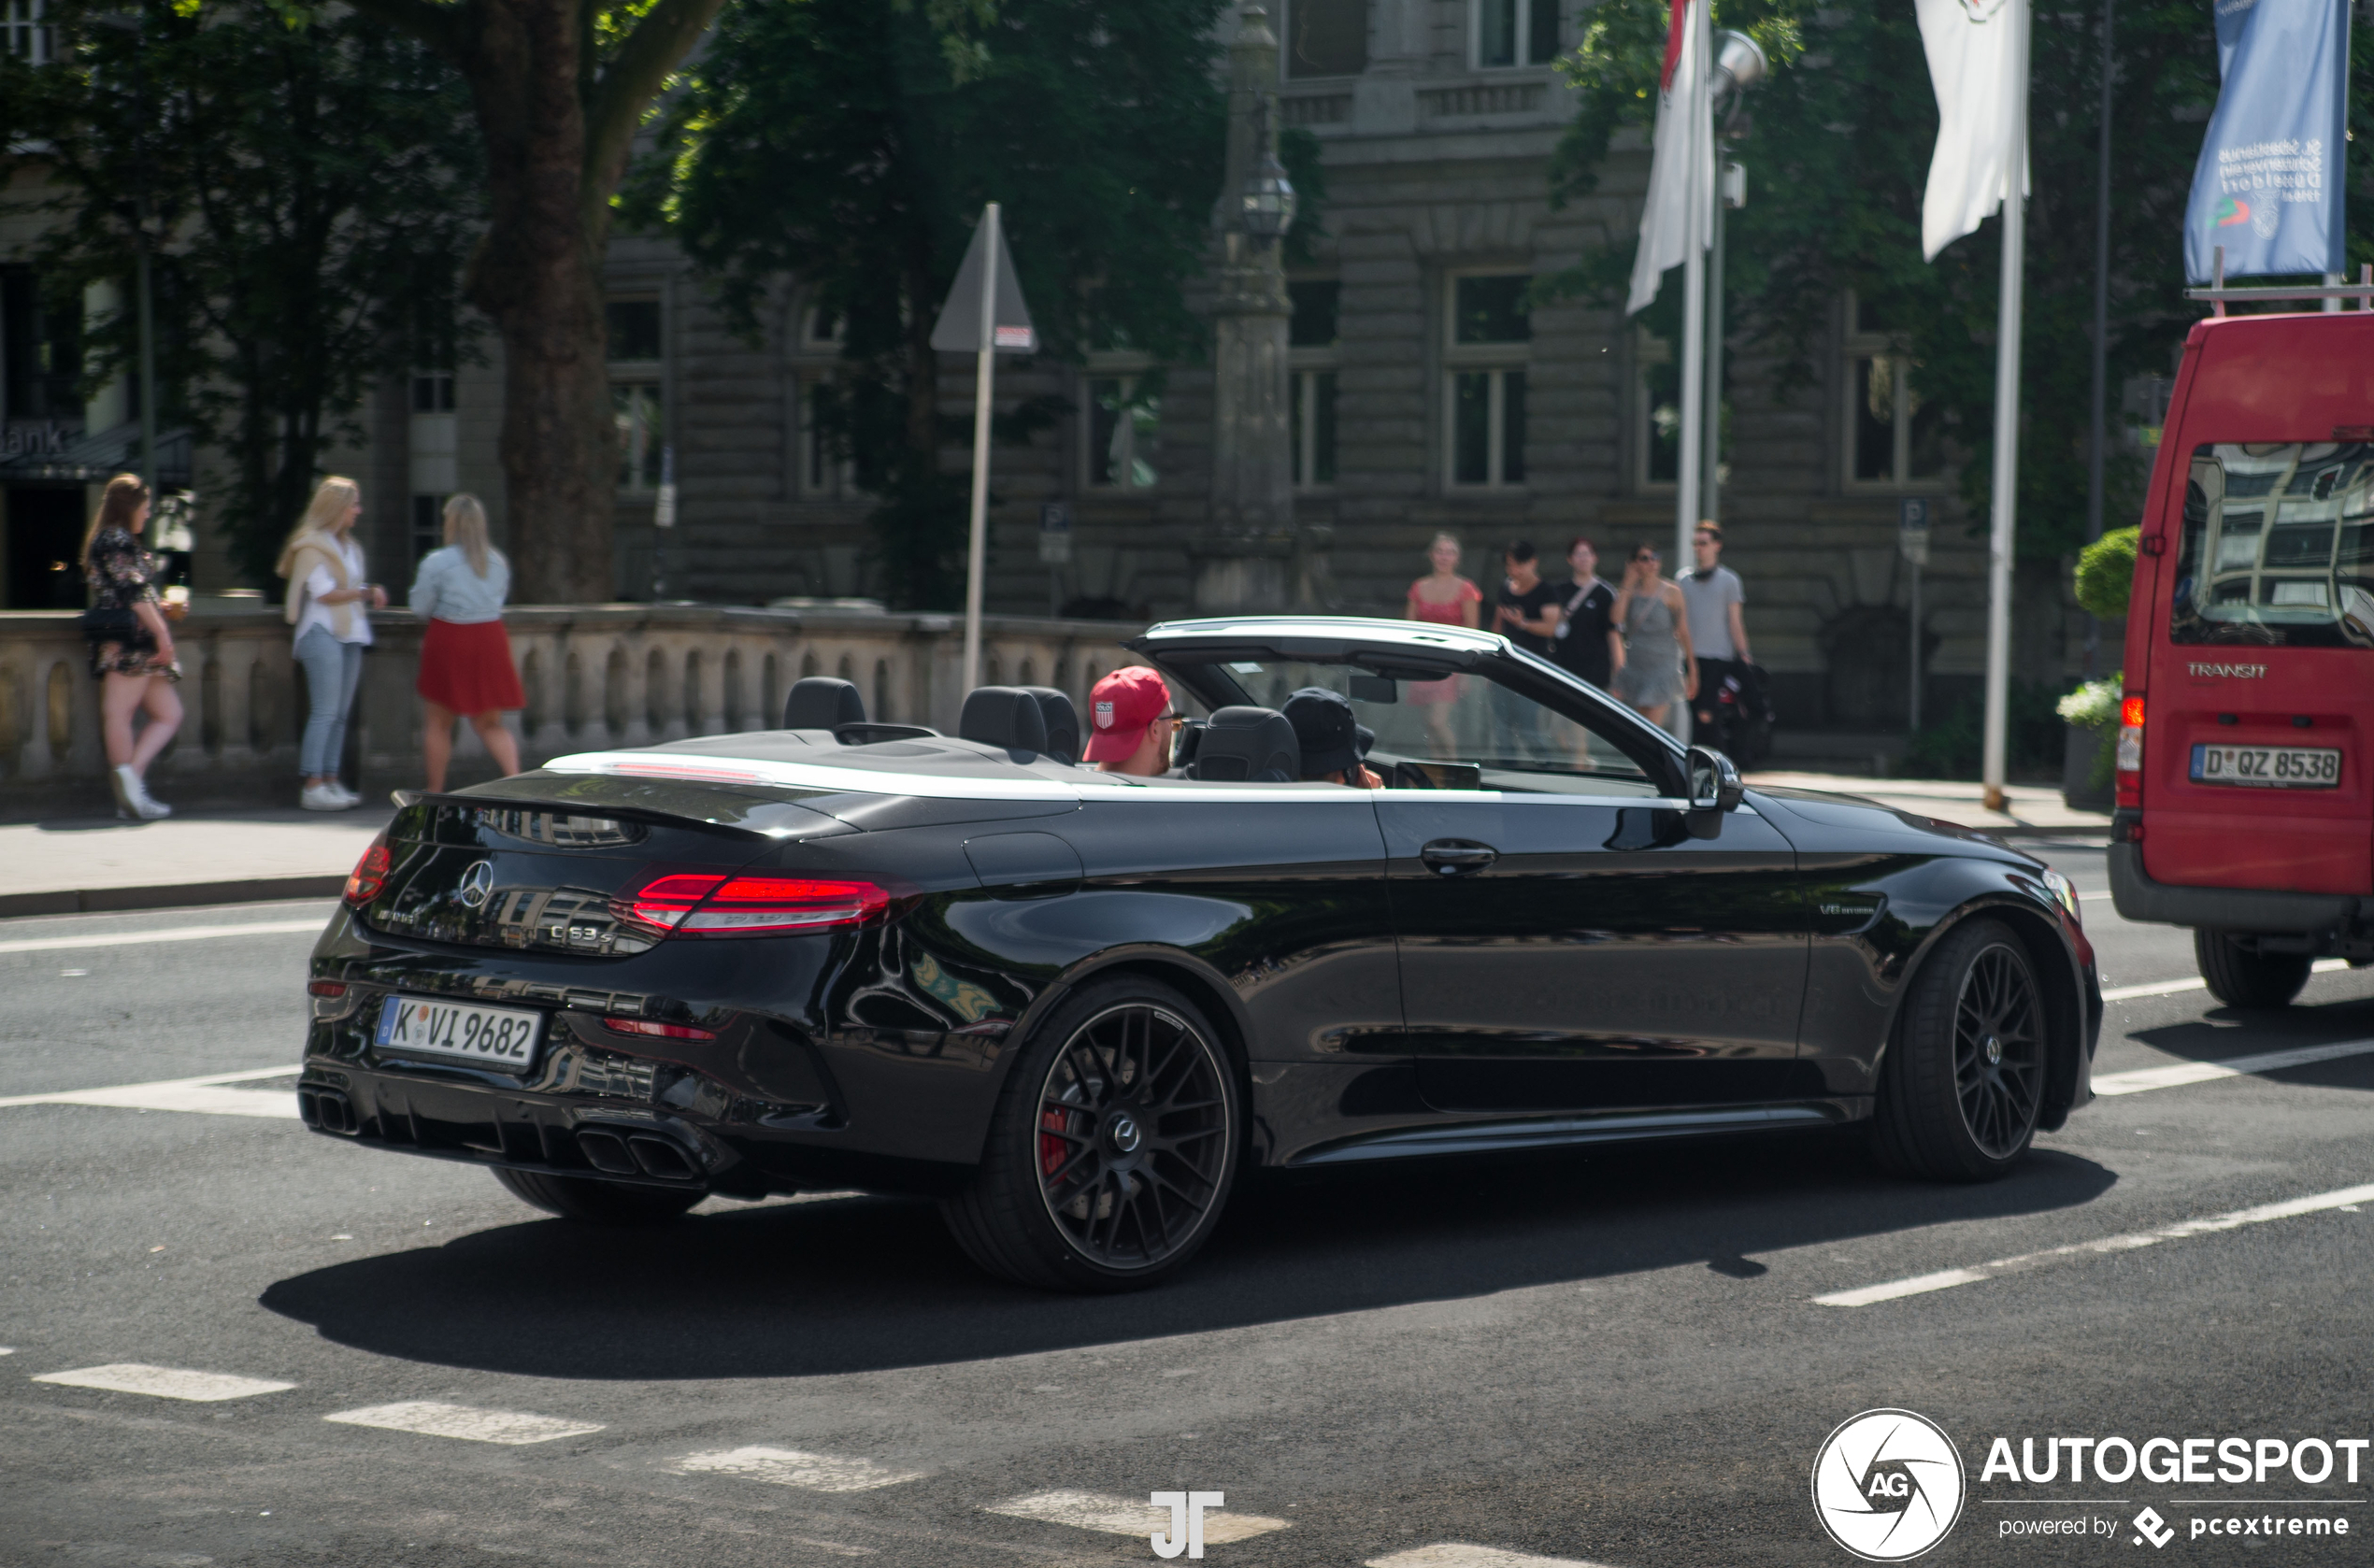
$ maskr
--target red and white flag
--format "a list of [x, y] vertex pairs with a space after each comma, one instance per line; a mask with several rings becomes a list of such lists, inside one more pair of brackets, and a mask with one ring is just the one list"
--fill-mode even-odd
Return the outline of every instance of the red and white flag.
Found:
[[1626, 312], [1635, 314], [1654, 300], [1663, 272], [1685, 261], [1693, 246], [1703, 251], [1710, 243], [1710, 221], [1715, 185], [1714, 136], [1711, 117], [1711, 58], [1710, 0], [1673, 0], [1657, 119], [1653, 134], [1652, 168]]

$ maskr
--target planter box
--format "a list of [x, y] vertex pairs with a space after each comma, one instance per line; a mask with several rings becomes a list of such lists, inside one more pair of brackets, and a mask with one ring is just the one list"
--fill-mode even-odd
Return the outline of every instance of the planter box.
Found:
[[2105, 769], [2098, 784], [2095, 782], [2097, 762], [2115, 746], [2115, 734], [2071, 726], [2066, 729], [2062, 791], [2066, 805], [2072, 810], [2107, 811], [2113, 809], [2115, 791], [2111, 775]]

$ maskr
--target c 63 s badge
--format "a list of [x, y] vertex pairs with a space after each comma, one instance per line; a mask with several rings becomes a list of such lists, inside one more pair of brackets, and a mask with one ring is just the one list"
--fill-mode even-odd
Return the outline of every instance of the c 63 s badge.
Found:
[[1817, 1452], [1810, 1487], [1817, 1518], [1833, 1541], [1856, 1557], [1873, 1562], [1899, 1562], [1920, 1556], [1943, 1539], [1957, 1520], [1966, 1501], [1966, 1480], [1958, 1450], [1941, 1428], [1914, 1412], [1886, 1407], [1857, 1414], [1832, 1432]]

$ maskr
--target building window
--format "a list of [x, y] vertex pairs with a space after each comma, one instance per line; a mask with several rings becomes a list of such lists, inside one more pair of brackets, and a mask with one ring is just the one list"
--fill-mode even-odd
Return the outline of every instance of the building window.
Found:
[[1368, 0], [1288, 0], [1282, 62], [1287, 78], [1350, 76], [1363, 72], [1367, 62]]
[[455, 378], [451, 369], [416, 369], [411, 378], [407, 443], [410, 503], [410, 535], [413, 562], [442, 545], [442, 507], [446, 499], [460, 488], [458, 470], [458, 423], [455, 409]]
[[47, 64], [53, 58], [54, 35], [46, 19], [46, 0], [0, 0], [0, 41], [4, 41], [7, 54], [34, 65]]
[[1669, 343], [1642, 331], [1635, 335], [1633, 411], [1636, 458], [1635, 489], [1646, 491], [1672, 486], [1679, 480], [1680, 416], [1680, 367]]
[[1156, 484], [1160, 418], [1160, 395], [1149, 377], [1139, 375], [1091, 376], [1086, 418], [1087, 482], [1094, 488], [1146, 489]]
[[36, 275], [29, 265], [0, 265], [0, 359], [5, 359], [5, 380], [0, 382], [0, 416], [11, 421], [60, 421], [81, 424], [85, 408], [77, 386], [80, 371], [79, 321], [74, 313], [45, 309]]
[[860, 493], [854, 478], [854, 463], [847, 458], [837, 454], [822, 418], [823, 401], [829, 396], [830, 382], [822, 378], [803, 381], [799, 393], [800, 429], [800, 488], [803, 494], [815, 499], [845, 499]]
[[442, 511], [447, 496], [435, 493], [416, 493], [411, 496], [410, 526], [411, 560], [416, 565], [422, 557], [442, 546]]
[[613, 407], [620, 439], [619, 487], [626, 492], [654, 491], [661, 481], [665, 434], [663, 320], [659, 300], [614, 300], [608, 305], [608, 349]]
[[1547, 64], [1557, 55], [1559, 45], [1559, 0], [1473, 0], [1475, 64], [1480, 68]]
[[411, 380], [411, 408], [414, 413], [451, 413], [454, 409], [454, 377], [451, 371], [421, 371], [414, 374]]
[[1901, 339], [1885, 329], [1866, 303], [1850, 294], [1846, 313], [1850, 330], [1845, 342], [1846, 393], [1843, 469], [1851, 485], [1891, 489], [1936, 482], [1945, 476], [1949, 463], [1942, 406], [1924, 404], [1918, 392], [1918, 363], [1901, 350]]
[[1337, 355], [1340, 283], [1331, 280], [1294, 280], [1287, 285], [1294, 308], [1289, 335], [1292, 396], [1290, 421], [1293, 482], [1297, 490], [1330, 487], [1336, 480]]
[[801, 336], [803, 348], [811, 351], [839, 349], [845, 341], [845, 323], [836, 311], [815, 305], [803, 313]]
[[1447, 468], [1450, 485], [1461, 488], [1510, 488], [1523, 485], [1526, 474], [1526, 365], [1530, 349], [1529, 276], [1522, 274], [1466, 274], [1452, 276], [1446, 289], [1445, 399]]

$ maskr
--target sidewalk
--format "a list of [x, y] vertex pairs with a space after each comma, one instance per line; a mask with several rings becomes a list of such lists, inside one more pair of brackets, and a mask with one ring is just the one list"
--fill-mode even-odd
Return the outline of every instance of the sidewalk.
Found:
[[[156, 822], [128, 823], [97, 815], [0, 826], [0, 917], [136, 910], [335, 895], [372, 838], [393, 815], [393, 806], [378, 803], [342, 813], [310, 813], [293, 809], [183, 814]], [[2067, 810], [2056, 791], [2041, 786], [2010, 786], [2005, 813], [1986, 813], [1976, 783], [1881, 779], [1819, 773], [1761, 772], [1748, 775], [1748, 783], [1856, 794], [1912, 813], [1992, 834], [2107, 835], [2108, 815]]]
[[2009, 785], [2005, 790], [2007, 810], [1994, 813], [1984, 809], [1981, 784], [1940, 780], [1885, 779], [1815, 773], [1760, 771], [1744, 776], [1750, 787], [1798, 788], [1857, 795], [1917, 816], [1933, 818], [1981, 832], [1999, 834], [2107, 837], [2111, 820], [2108, 813], [2071, 810], [2065, 805], [2059, 789], [2041, 785]]
[[0, 826], [0, 917], [149, 909], [335, 895], [372, 838], [393, 817], [393, 807], [382, 802], [338, 813], [312, 813], [291, 807], [259, 811], [180, 814], [154, 822], [123, 822], [107, 814]]

